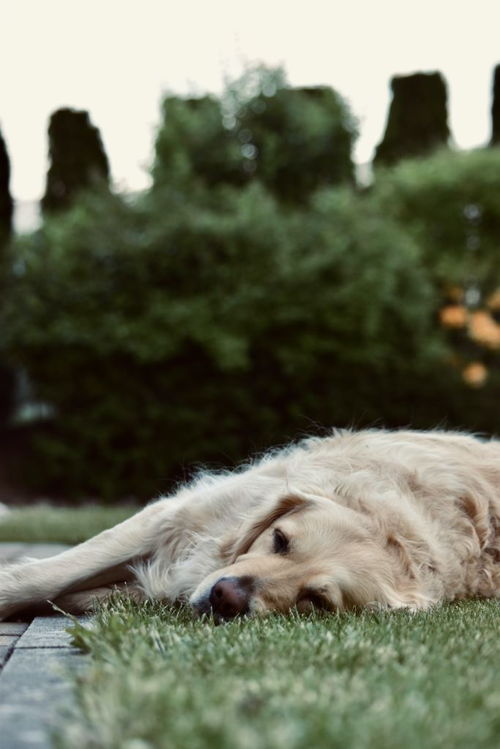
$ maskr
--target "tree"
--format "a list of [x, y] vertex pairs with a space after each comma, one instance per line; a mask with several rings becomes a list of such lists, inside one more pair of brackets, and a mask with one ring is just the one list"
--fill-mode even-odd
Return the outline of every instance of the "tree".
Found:
[[445, 149], [425, 159], [407, 160], [381, 174], [371, 197], [378, 205], [380, 214], [394, 219], [420, 245], [422, 262], [436, 291], [436, 317], [447, 331], [453, 353], [450, 359], [468, 384], [460, 395], [460, 406], [457, 412], [458, 424], [472, 429], [496, 432], [496, 405], [500, 396], [500, 274], [498, 260], [498, 239], [500, 232], [500, 208], [497, 196], [500, 190], [500, 149], [484, 149], [458, 153]]
[[9, 239], [12, 232], [13, 208], [13, 200], [10, 193], [9, 183], [10, 181], [10, 164], [5, 141], [0, 132], [0, 249]]
[[390, 107], [384, 138], [377, 148], [374, 159], [375, 163], [391, 165], [401, 159], [428, 154], [440, 146], [447, 145], [450, 135], [447, 112], [447, 94], [446, 83], [439, 72], [426, 74], [418, 73], [408, 76], [395, 77], [390, 81], [393, 97]]
[[92, 125], [87, 112], [63, 108], [55, 112], [51, 117], [48, 130], [49, 142], [49, 153], [51, 161], [47, 176], [46, 190], [42, 202], [42, 210], [47, 214], [67, 209], [73, 202], [76, 196], [83, 191], [98, 185], [109, 185], [109, 165], [99, 131], [96, 127]]
[[[5, 249], [12, 235], [13, 213], [14, 204], [10, 192], [9, 184], [10, 180], [10, 163], [5, 142], [0, 132], [0, 251]], [[0, 361], [0, 429], [4, 426], [13, 409], [15, 393], [15, 382], [13, 370], [3, 362], [3, 352]], [[3, 299], [4, 293], [4, 265], [2, 261], [2, 275], [1, 282]], [[4, 260], [2, 252], [1, 260]]]
[[192, 195], [193, 190], [227, 185], [241, 187], [257, 179], [280, 201], [303, 203], [315, 189], [353, 181], [352, 143], [356, 134], [356, 124], [347, 105], [337, 93], [328, 87], [294, 88], [289, 87], [282, 71], [259, 66], [248, 70], [238, 79], [229, 83], [221, 100], [211, 96], [186, 99], [169, 96], [163, 102], [163, 121], [156, 140], [156, 155], [153, 170], [155, 188], [174, 188], [177, 192]]
[[[326, 189], [303, 207], [292, 211], [256, 182], [241, 190], [221, 191], [215, 209], [196, 199], [179, 201], [175, 211], [166, 211], [160, 201], [126, 201], [112, 194], [87, 194], [72, 210], [51, 221], [35, 235], [19, 239], [14, 252], [26, 271], [11, 277], [0, 328], [9, 356], [27, 371], [38, 398], [54, 407], [52, 420], [37, 430], [29, 469], [39, 488], [112, 497], [133, 493], [142, 499], [167, 488], [167, 481], [186, 474], [187, 467], [199, 461], [225, 463], [312, 429], [312, 424], [366, 424], [382, 417], [387, 424], [413, 423], [430, 426], [443, 415], [443, 399], [433, 377], [425, 376], [434, 354], [433, 297], [418, 249], [407, 231], [349, 190]], [[421, 388], [432, 390], [424, 401]]]
[[374, 197], [378, 202], [380, 211], [393, 217], [415, 237], [422, 248], [424, 262], [438, 285], [461, 284], [471, 278], [488, 294], [494, 291], [500, 283], [498, 256], [498, 238], [500, 234], [500, 209], [498, 197], [500, 190], [500, 151], [483, 149], [467, 152], [456, 152], [444, 149], [424, 159], [404, 161], [378, 177]]
[[162, 122], [157, 135], [155, 149], [155, 160], [153, 168], [154, 189], [168, 188], [190, 190], [196, 185], [210, 188], [218, 184], [240, 185], [246, 181], [241, 150], [237, 140], [232, 132], [224, 126], [223, 115], [220, 102], [213, 96], [183, 99], [175, 96], [169, 96], [164, 99], [162, 107]]
[[283, 85], [272, 93], [262, 90], [243, 105], [238, 115], [238, 134], [251, 171], [278, 199], [296, 203], [302, 202], [319, 188], [353, 181], [352, 143], [356, 134], [355, 122], [346, 104], [334, 90], [325, 86], [302, 88], [291, 88]]
[[491, 144], [492, 146], [500, 144], [500, 65], [497, 65], [494, 70], [493, 91], [492, 112], [492, 129]]

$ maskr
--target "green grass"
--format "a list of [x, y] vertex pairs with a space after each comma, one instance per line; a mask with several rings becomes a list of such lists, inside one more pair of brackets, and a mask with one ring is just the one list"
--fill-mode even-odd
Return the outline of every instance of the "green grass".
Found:
[[75, 508], [63, 508], [40, 504], [35, 506], [13, 509], [4, 515], [0, 515], [0, 542], [48, 542], [74, 544], [81, 542], [123, 520], [133, 514], [138, 509], [130, 506], [124, 507], [104, 507], [91, 505]]
[[243, 620], [216, 627], [208, 620], [194, 620], [188, 612], [150, 603], [140, 608], [119, 598], [99, 612], [90, 632], [78, 625], [71, 627], [76, 644], [91, 655], [87, 669], [75, 679], [76, 706], [56, 736], [56, 747], [135, 749], [173, 747], [177, 749], [304, 749], [317, 748], [396, 749], [497, 747], [500, 741], [499, 602], [470, 602], [446, 606], [429, 613], [413, 615], [404, 612], [351, 614], [308, 618], [275, 616], [259, 620]]
[[[90, 654], [88, 666], [75, 680], [75, 709], [65, 718], [54, 742], [61, 748], [145, 749], [152, 747], [182, 749], [328, 749], [391, 749], [492, 748], [500, 744], [499, 603], [475, 601], [442, 607], [430, 613], [414, 615], [403, 612], [350, 614], [323, 617], [273, 616], [265, 619], [235, 621], [219, 627], [206, 620], [194, 620], [189, 612], [151, 603], [138, 607], [119, 597], [99, 611], [90, 631], [76, 624], [72, 629], [76, 644]], [[14, 510], [0, 518], [0, 541], [47, 541], [77, 543], [131, 515], [135, 509], [102, 507], [58, 508], [40, 505]]]

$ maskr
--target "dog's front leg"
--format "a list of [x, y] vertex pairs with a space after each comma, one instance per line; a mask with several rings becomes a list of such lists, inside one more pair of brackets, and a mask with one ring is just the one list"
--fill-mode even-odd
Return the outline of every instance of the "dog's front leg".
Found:
[[178, 505], [176, 499], [158, 501], [123, 522], [77, 546], [47, 559], [22, 562], [7, 566], [0, 570], [0, 618], [4, 618], [31, 604], [47, 600], [54, 600], [63, 594], [114, 582], [120, 582], [126, 579], [126, 564], [134, 560], [147, 557], [161, 544], [161, 536], [171, 523]]

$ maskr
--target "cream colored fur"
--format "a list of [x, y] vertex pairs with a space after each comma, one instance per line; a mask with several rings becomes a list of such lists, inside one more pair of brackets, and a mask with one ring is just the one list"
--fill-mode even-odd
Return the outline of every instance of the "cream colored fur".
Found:
[[[250, 613], [288, 609], [307, 600], [310, 592], [319, 594], [324, 605], [332, 610], [371, 605], [417, 609], [455, 598], [500, 595], [500, 443], [454, 433], [370, 430], [358, 432], [342, 431], [321, 439], [311, 439], [281, 451], [268, 454], [258, 462], [228, 474], [206, 474], [168, 498], [161, 498], [128, 520], [78, 546], [49, 559], [6, 566], [0, 572], [0, 614], [5, 617], [26, 606], [46, 600], [65, 602], [75, 611], [90, 608], [94, 593], [101, 597], [116, 584], [139, 600], [147, 598], [189, 601], [196, 607], [208, 599], [212, 586], [222, 577], [251, 576], [255, 581]], [[276, 554], [272, 547], [272, 532], [278, 526], [290, 539], [289, 554]]]

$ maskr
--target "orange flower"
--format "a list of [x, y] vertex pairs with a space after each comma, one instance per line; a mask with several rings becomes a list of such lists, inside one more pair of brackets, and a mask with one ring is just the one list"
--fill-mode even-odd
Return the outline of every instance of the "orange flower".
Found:
[[500, 288], [490, 295], [487, 301], [487, 305], [490, 309], [495, 310], [499, 310], [500, 308]]
[[488, 374], [487, 368], [480, 362], [472, 362], [464, 368], [462, 375], [465, 382], [472, 387], [481, 387], [486, 381]]
[[500, 327], [491, 316], [489, 312], [485, 310], [477, 310], [470, 315], [469, 322], [469, 334], [475, 341], [491, 348], [496, 348], [500, 347]]
[[461, 305], [456, 304], [443, 307], [440, 311], [440, 320], [441, 324], [447, 327], [457, 328], [465, 326], [467, 319], [467, 309]]

